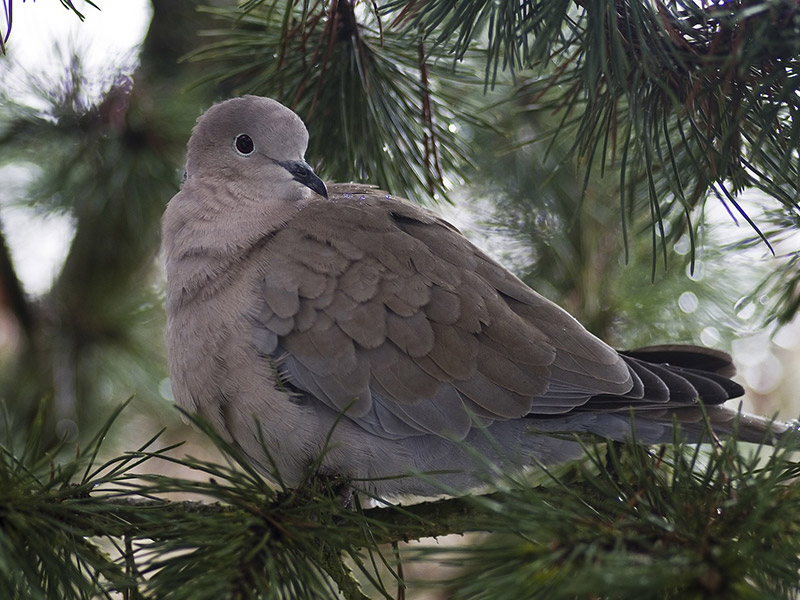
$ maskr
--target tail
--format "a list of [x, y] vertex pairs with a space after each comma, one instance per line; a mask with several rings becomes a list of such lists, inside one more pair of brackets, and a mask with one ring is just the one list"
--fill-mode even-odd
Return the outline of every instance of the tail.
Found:
[[705, 418], [702, 411], [697, 408], [679, 409], [667, 418], [676, 420], [684, 437], [690, 441], [703, 437], [708, 438], [707, 421], [713, 435], [720, 438], [725, 437], [734, 437], [739, 441], [775, 445], [784, 435], [797, 436], [800, 432], [797, 422], [784, 422], [741, 411], [741, 404], [737, 408], [717, 405], [705, 407]]
[[575, 412], [560, 416], [544, 418], [538, 417], [530, 424], [530, 431], [538, 433], [562, 434], [589, 433], [618, 442], [635, 442], [647, 445], [670, 444], [678, 440], [688, 443], [709, 443], [717, 439], [734, 438], [739, 441], [760, 444], [775, 445], [782, 440], [796, 439], [800, 447], [800, 427], [797, 422], [783, 422], [742, 412], [732, 407], [718, 406], [698, 406], [673, 409], [658, 409], [642, 411], [618, 410], [603, 412]]
[[582, 429], [620, 441], [631, 437], [629, 415], [633, 411], [637, 439], [644, 443], [668, 443], [673, 441], [673, 422], [679, 426], [682, 438], [690, 442], [697, 442], [704, 438], [708, 441], [708, 425], [714, 435], [721, 437], [734, 436], [741, 441], [772, 444], [785, 434], [798, 435], [798, 423], [785, 423], [741, 412], [740, 407], [721, 406], [727, 401], [744, 395], [743, 387], [729, 378], [736, 373], [731, 357], [723, 352], [698, 346], [684, 345], [661, 345], [620, 352], [628, 366], [634, 379], [634, 387], [622, 396], [601, 395], [594, 397], [573, 413], [573, 419], [580, 419], [583, 425]]

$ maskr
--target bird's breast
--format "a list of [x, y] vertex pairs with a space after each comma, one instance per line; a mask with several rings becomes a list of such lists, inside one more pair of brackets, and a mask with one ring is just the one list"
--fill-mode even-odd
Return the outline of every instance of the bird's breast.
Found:
[[186, 257], [172, 265], [168, 264], [168, 276], [166, 306], [167, 322], [166, 338], [174, 396], [179, 405], [193, 409], [208, 403], [220, 403], [235, 392], [226, 389], [226, 381], [235, 364], [249, 349], [248, 325], [252, 322], [259, 279], [263, 276], [258, 269], [240, 273], [233, 265], [223, 264], [198, 254]]

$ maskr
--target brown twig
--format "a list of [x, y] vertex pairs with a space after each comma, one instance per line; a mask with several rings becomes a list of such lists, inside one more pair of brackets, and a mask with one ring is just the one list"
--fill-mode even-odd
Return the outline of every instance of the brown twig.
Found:
[[425, 131], [424, 137], [426, 177], [430, 193], [433, 195], [435, 191], [434, 173], [439, 183], [444, 179], [438, 153], [438, 145], [435, 132], [432, 104], [432, 97], [428, 75], [425, 44], [420, 41], [419, 46], [419, 62], [422, 103], [422, 118]]

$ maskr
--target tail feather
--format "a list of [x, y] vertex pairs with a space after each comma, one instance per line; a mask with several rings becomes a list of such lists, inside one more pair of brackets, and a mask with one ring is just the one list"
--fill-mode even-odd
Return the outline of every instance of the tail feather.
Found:
[[773, 444], [784, 434], [796, 435], [798, 431], [797, 423], [784, 422], [743, 412], [741, 412], [740, 407], [709, 406], [703, 411], [698, 408], [681, 408], [659, 417], [659, 420], [678, 423], [683, 437], [688, 441], [698, 441], [702, 438], [708, 439], [708, 435], [704, 412], [715, 437], [723, 437], [735, 436], [737, 440], [747, 442]]
[[686, 345], [670, 344], [649, 346], [620, 352], [622, 355], [652, 363], [668, 364], [672, 366], [695, 369], [704, 372], [716, 373], [730, 378], [737, 372], [729, 354], [719, 350], [693, 345]]
[[[653, 346], [620, 352], [630, 369], [644, 380], [643, 371], [647, 371], [651, 375], [660, 380], [667, 389], [667, 399], [663, 399], [663, 391], [656, 385], [645, 386], [645, 394], [643, 400], [653, 402], [665, 401], [677, 405], [692, 405], [701, 399], [705, 405], [716, 405], [744, 394], [744, 389], [729, 378], [735, 374], [735, 368], [729, 355], [721, 351], [695, 346], [666, 345], [664, 346]], [[647, 391], [654, 391], [653, 397], [648, 396]]]
[[[637, 411], [632, 419], [629, 412], [622, 410], [603, 412], [575, 412], [547, 419], [536, 418], [533, 430], [565, 433], [588, 432], [620, 442], [628, 442], [634, 439], [638, 442], [646, 445], [671, 443], [677, 439], [690, 443], [711, 442], [715, 438], [735, 437], [739, 441], [773, 445], [784, 436], [797, 436], [800, 444], [800, 429], [797, 422], [783, 422], [741, 412], [735, 408], [717, 405], [705, 407], [696, 406], [673, 408], [666, 408]], [[677, 425], [678, 435], [673, 425]]]
[[[643, 366], [649, 370], [664, 382], [668, 390], [668, 402], [682, 404], [695, 404], [700, 396], [699, 391], [690, 380], [683, 376], [669, 365], [665, 364], [656, 364], [648, 363]], [[711, 403], [723, 402], [729, 398], [723, 391], [723, 397], [710, 397], [704, 401]], [[638, 359], [628, 358], [629, 363]]]
[[[631, 391], [624, 395], [629, 398], [640, 399], [661, 403], [669, 401], [669, 388], [662, 378], [658, 377], [658, 375], [643, 362], [635, 360], [625, 360], [633, 375], [636, 375], [642, 383], [642, 387], [638, 389], [636, 385]], [[598, 396], [595, 398], [604, 400], [611, 398], [619, 400], [619, 397], [612, 397]]]
[[[602, 411], [630, 409], [651, 411], [660, 408], [675, 409], [684, 406], [695, 406], [700, 400], [707, 406], [718, 405], [744, 394], [744, 389], [737, 383], [729, 379], [729, 374], [735, 373], [730, 357], [722, 352], [687, 345], [685, 352], [675, 345], [666, 347], [660, 346], [620, 352], [629, 369], [634, 386], [626, 393], [621, 395], [603, 394], [591, 397], [586, 403], [575, 409], [575, 412]], [[667, 358], [673, 362], [655, 362]]]
[[700, 398], [707, 402], [706, 397], [717, 397], [724, 398], [723, 402], [728, 399], [738, 398], [744, 394], [744, 388], [739, 384], [731, 379], [727, 376], [713, 372], [705, 371], [693, 368], [674, 366], [670, 366], [671, 370], [682, 375], [693, 382], [697, 381], [699, 385], [714, 385], [705, 394], [698, 388], [700, 392]]
[[679, 427], [679, 438], [691, 443], [711, 441], [710, 435], [719, 437], [734, 436], [740, 441], [773, 444], [784, 435], [797, 436], [800, 444], [800, 428], [797, 423], [786, 423], [744, 413], [732, 407], [722, 406], [726, 401], [744, 395], [744, 389], [730, 378], [735, 372], [730, 356], [723, 352], [695, 346], [650, 346], [620, 353], [631, 371], [634, 386], [624, 395], [596, 395], [581, 406], [567, 413], [546, 418], [537, 415], [535, 428], [544, 431], [589, 432], [619, 441], [634, 439], [643, 444], [671, 443], [675, 438], [674, 424]]

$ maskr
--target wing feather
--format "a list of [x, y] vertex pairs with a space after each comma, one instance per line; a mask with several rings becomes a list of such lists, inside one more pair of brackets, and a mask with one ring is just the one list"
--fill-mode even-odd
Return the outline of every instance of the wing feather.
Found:
[[331, 185], [328, 199], [309, 203], [260, 246], [265, 276], [258, 293], [262, 304], [254, 320], [253, 344], [261, 354], [270, 354], [288, 386], [337, 410], [347, 410], [347, 416], [371, 432], [392, 439], [429, 433], [462, 439], [475, 423], [537, 415], [560, 414], [593, 406], [654, 405], [674, 400], [668, 388], [674, 386], [681, 401], [692, 402], [700, 389], [714, 393], [722, 384], [708, 383], [689, 369], [682, 375], [673, 370], [644, 367], [636, 358], [624, 358], [588, 332], [568, 314], [540, 296], [466, 240], [456, 229], [427, 211], [373, 189], [351, 185]]

